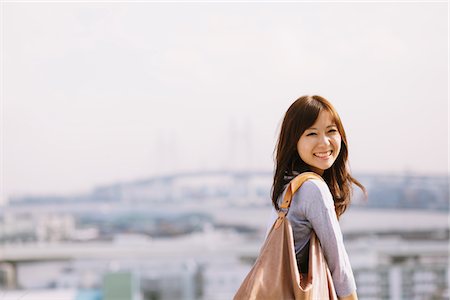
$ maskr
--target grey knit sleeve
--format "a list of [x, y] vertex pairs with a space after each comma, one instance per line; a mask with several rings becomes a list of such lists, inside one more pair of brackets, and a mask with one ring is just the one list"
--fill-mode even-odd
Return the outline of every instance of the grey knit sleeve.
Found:
[[338, 296], [342, 297], [352, 294], [356, 289], [356, 285], [349, 258], [344, 245], [342, 233], [336, 216], [333, 198], [331, 193], [326, 183], [317, 179], [311, 179], [306, 181], [294, 195], [289, 212], [291, 219], [297, 219], [299, 223], [308, 221], [319, 239], [326, 259], [332, 275], [334, 285]]

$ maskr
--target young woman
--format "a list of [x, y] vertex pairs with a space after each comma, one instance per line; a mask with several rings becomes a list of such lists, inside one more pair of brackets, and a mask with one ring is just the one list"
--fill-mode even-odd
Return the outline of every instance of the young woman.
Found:
[[314, 230], [319, 240], [332, 275], [334, 286], [339, 299], [357, 299], [355, 280], [346, 250], [343, 243], [343, 238], [338, 221], [349, 205], [352, 192], [352, 183], [358, 185], [367, 197], [365, 187], [351, 176], [348, 163], [348, 146], [345, 132], [339, 116], [331, 103], [322, 97], [316, 95], [312, 96], [302, 96], [291, 105], [285, 114], [276, 148], [275, 170], [272, 191], [272, 198], [273, 206], [277, 211], [285, 193], [285, 188], [291, 179], [302, 172], [311, 171], [321, 175], [325, 182], [315, 179], [307, 180], [294, 195], [287, 216], [291, 224], [293, 231], [297, 262], [300, 273], [308, 273], [309, 240], [312, 229]]

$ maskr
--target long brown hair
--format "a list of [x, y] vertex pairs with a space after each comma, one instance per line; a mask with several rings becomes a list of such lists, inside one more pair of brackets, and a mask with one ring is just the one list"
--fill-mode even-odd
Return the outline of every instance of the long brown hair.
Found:
[[306, 95], [297, 99], [288, 109], [284, 117], [274, 153], [275, 159], [275, 167], [274, 178], [272, 188], [272, 202], [277, 211], [279, 208], [277, 201], [279, 197], [282, 193], [285, 185], [297, 174], [307, 171], [311, 171], [310, 166], [305, 163], [300, 157], [297, 150], [297, 143], [305, 130], [312, 126], [323, 109], [331, 114], [341, 136], [341, 147], [340, 152], [336, 160], [330, 168], [325, 170], [322, 177], [327, 184], [333, 197], [335, 205], [335, 210], [338, 218], [342, 215], [350, 204], [353, 191], [352, 182], [360, 187], [367, 200], [367, 192], [365, 188], [361, 183], [351, 176], [348, 161], [348, 144], [344, 128], [337, 112], [330, 102], [321, 96], [315, 95], [312, 96]]

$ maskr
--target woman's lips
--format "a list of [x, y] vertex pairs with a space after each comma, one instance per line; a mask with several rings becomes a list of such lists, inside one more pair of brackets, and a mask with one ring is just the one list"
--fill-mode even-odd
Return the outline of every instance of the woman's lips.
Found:
[[[319, 156], [315, 154], [313, 155], [316, 157], [322, 160], [326, 160], [330, 158], [332, 153], [331, 149], [330, 151], [326, 152], [327, 153], [329, 154], [324, 156], [320, 156]], [[323, 153], [319, 153], [321, 154], [323, 155]]]

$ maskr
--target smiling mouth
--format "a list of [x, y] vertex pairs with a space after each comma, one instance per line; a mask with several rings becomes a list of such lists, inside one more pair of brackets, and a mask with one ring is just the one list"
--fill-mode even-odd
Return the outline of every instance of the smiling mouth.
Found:
[[319, 158], [326, 158], [330, 156], [331, 156], [331, 155], [333, 151], [331, 150], [327, 152], [317, 153], [313, 155]]

